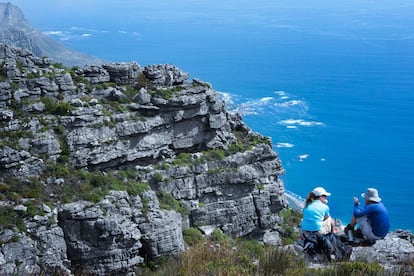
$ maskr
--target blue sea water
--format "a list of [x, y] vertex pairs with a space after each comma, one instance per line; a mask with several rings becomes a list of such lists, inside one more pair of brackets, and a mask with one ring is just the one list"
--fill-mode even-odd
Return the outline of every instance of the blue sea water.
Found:
[[92, 1], [63, 6], [53, 0], [55, 10], [46, 16], [31, 8], [29, 1], [15, 1], [32, 25], [73, 48], [112, 61], [136, 61], [142, 65], [161, 63], [175, 64], [191, 76], [211, 83], [225, 97], [228, 108], [243, 113], [245, 122], [255, 131], [272, 138], [274, 148], [279, 154], [286, 172], [282, 177], [286, 189], [304, 198], [315, 186], [323, 186], [332, 193], [329, 203], [332, 215], [347, 223], [351, 216], [353, 196], [358, 196], [369, 187], [377, 187], [390, 213], [392, 229], [414, 229], [414, 219], [409, 215], [414, 206], [414, 61], [414, 3], [408, 0], [350, 1], [300, 0], [284, 1], [259, 0], [255, 2], [240, 0], [214, 2], [187, 0], [183, 1], [161, 1], [157, 4], [150, 4], [143, 1], [101, 1], [102, 5]]

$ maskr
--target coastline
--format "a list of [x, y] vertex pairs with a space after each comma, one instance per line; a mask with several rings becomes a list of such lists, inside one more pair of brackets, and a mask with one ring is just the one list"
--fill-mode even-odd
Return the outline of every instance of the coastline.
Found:
[[284, 194], [288, 202], [288, 207], [296, 210], [300, 211], [303, 209], [305, 200], [303, 198], [296, 194], [290, 191], [286, 190]]

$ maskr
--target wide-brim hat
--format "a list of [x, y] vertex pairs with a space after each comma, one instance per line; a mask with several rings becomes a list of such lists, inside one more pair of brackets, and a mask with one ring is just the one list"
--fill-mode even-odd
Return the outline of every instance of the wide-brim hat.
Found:
[[368, 187], [367, 192], [361, 194], [362, 198], [366, 199], [366, 200], [375, 202], [379, 202], [381, 201], [381, 197], [380, 199], [377, 189], [373, 188], [369, 188]]
[[313, 189], [312, 193], [317, 197], [320, 196], [329, 196], [332, 194], [328, 192], [322, 187], [315, 187], [317, 188]]

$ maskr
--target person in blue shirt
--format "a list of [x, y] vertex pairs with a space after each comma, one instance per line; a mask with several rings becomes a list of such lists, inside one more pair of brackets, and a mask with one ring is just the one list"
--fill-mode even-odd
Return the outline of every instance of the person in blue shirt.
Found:
[[306, 200], [305, 205], [303, 209], [303, 217], [301, 226], [302, 232], [317, 232], [321, 234], [325, 234], [329, 232], [332, 232], [334, 228], [332, 219], [331, 219], [329, 206], [327, 205], [328, 201], [327, 197], [332, 194], [328, 192], [322, 187], [317, 187], [308, 194]]
[[[389, 215], [387, 209], [381, 201], [377, 189], [373, 188], [368, 188], [366, 192], [360, 195], [365, 199], [365, 206], [362, 208], [359, 207], [359, 202], [358, 198], [354, 197], [354, 208], [351, 223], [346, 226], [344, 230], [346, 234], [349, 230], [353, 230], [357, 237], [362, 237], [368, 240], [374, 241], [380, 239], [384, 238], [387, 234], [390, 227]], [[355, 230], [355, 225], [360, 226]]]

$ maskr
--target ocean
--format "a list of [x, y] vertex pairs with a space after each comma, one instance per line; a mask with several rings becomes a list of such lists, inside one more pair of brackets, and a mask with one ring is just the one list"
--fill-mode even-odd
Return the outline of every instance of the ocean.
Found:
[[29, 1], [14, 1], [22, 10], [31, 25], [74, 49], [112, 61], [135, 61], [141, 65], [165, 63], [174, 64], [194, 78], [208, 82], [223, 96], [229, 109], [238, 111], [252, 130], [270, 137], [286, 171], [282, 178], [286, 189], [304, 199], [315, 186], [322, 186], [332, 193], [329, 202], [332, 216], [341, 219], [345, 225], [350, 219], [353, 206], [353, 196], [358, 196], [369, 187], [377, 188], [390, 214], [392, 229], [414, 229], [414, 221], [409, 214], [414, 208], [414, 130], [414, 15], [414, 3], [408, 0], [350, 1], [333, 1], [322, 0], [300, 1], [261, 0], [254, 2], [242, 0], [206, 1], [162, 1], [151, 5], [143, 1], [124, 1], [116, 1], [74, 1], [73, 7], [69, 2], [64, 7], [54, 0], [48, 14], [36, 12]]

